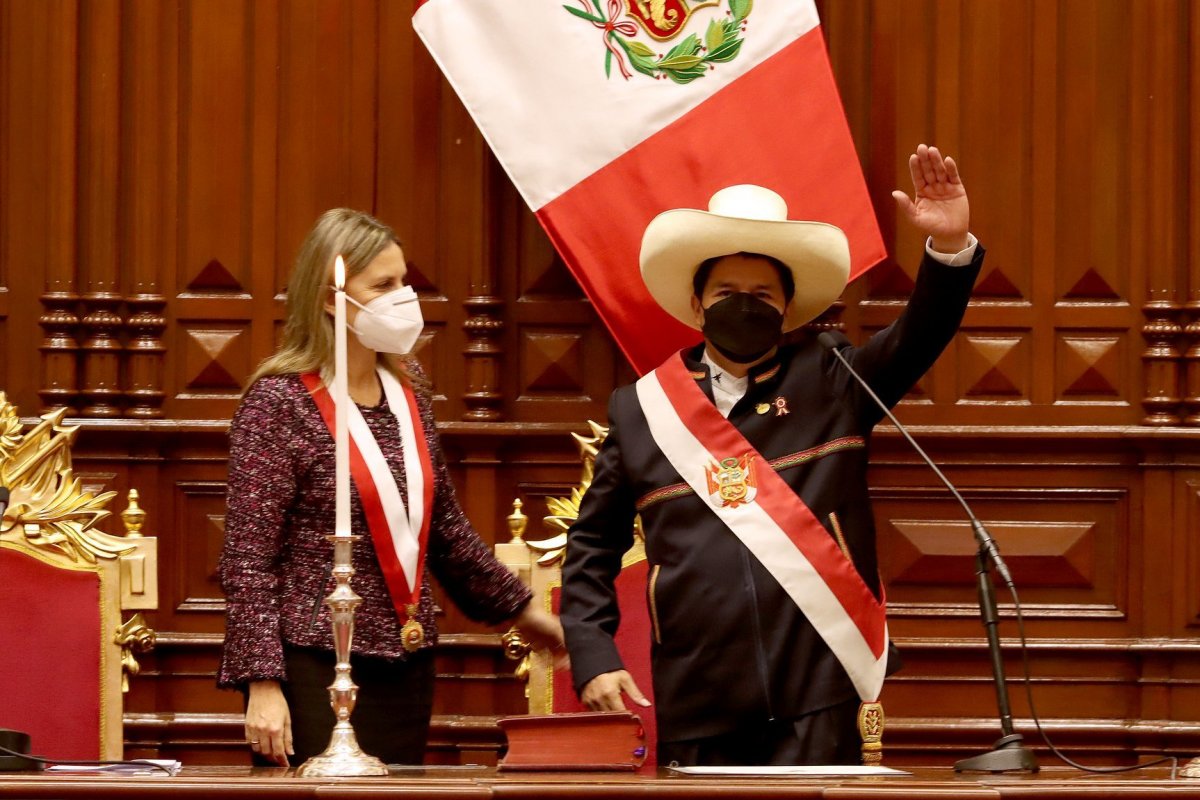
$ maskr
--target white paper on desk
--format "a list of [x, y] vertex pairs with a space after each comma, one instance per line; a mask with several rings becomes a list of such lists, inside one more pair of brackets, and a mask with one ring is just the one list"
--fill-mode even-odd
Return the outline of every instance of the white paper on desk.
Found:
[[770, 777], [856, 777], [901, 776], [912, 774], [904, 771], [878, 766], [848, 765], [834, 765], [818, 766], [702, 766], [684, 767], [672, 766], [667, 769], [683, 774], [703, 776]]
[[182, 765], [180, 761], [165, 759], [141, 759], [135, 762], [125, 762], [97, 765], [56, 764], [47, 767], [47, 772], [89, 774], [151, 775], [155, 774], [164, 776], [168, 774], [164, 769], [168, 771], [170, 775], [177, 775]]

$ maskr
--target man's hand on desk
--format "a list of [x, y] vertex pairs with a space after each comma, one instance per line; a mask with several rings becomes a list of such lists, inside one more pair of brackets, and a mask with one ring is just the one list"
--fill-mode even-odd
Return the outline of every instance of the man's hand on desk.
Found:
[[628, 710], [621, 696], [623, 692], [636, 704], [643, 707], [650, 707], [650, 703], [640, 691], [629, 672], [624, 669], [597, 675], [584, 686], [581, 695], [581, 701], [592, 711], [622, 711]]

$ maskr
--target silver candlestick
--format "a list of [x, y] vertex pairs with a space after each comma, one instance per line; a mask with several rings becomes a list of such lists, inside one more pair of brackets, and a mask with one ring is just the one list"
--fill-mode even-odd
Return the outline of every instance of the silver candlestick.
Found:
[[329, 687], [331, 703], [336, 719], [329, 744], [323, 753], [311, 758], [298, 768], [296, 775], [304, 777], [351, 776], [380, 776], [389, 774], [386, 765], [379, 759], [363, 752], [357, 741], [350, 719], [357, 700], [357, 686], [352, 682], [350, 658], [355, 612], [363, 600], [350, 588], [350, 580], [354, 573], [351, 561], [352, 544], [361, 536], [336, 534], [325, 537], [334, 545], [334, 564], [332, 573], [336, 581], [335, 589], [324, 601], [331, 611], [332, 630], [336, 656], [335, 679]]

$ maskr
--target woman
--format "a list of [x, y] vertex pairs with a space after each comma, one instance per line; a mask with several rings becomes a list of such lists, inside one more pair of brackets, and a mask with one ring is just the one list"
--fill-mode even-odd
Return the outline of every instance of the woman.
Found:
[[324, 385], [333, 378], [333, 262], [342, 254], [347, 270], [348, 369], [350, 429], [360, 469], [352, 471], [352, 532], [363, 537], [353, 546], [354, 589], [363, 599], [355, 618], [353, 678], [362, 689], [352, 721], [364, 751], [389, 763], [421, 763], [431, 714], [436, 626], [427, 573], [431, 572], [458, 607], [471, 618], [496, 625], [513, 622], [536, 647], [563, 648], [559, 620], [533, 607], [529, 590], [496, 560], [460, 510], [442, 455], [424, 379], [414, 359], [406, 358], [421, 332], [422, 320], [415, 292], [404, 284], [407, 264], [393, 231], [366, 214], [337, 208], [323, 214], [304, 242], [287, 289], [288, 320], [282, 347], [258, 368], [232, 422], [226, 534], [219, 573], [228, 604], [225, 647], [217, 684], [245, 691], [247, 698], [245, 732], [258, 764], [295, 765], [325, 750], [334, 722], [327, 688], [333, 677], [334, 654], [328, 611], [322, 600], [331, 590], [332, 547], [325, 537], [334, 531], [335, 504], [333, 402]]

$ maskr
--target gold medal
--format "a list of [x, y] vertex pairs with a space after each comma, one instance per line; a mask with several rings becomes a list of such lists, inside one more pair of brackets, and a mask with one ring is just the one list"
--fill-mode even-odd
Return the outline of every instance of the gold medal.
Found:
[[420, 622], [415, 619], [417, 608], [413, 603], [405, 607], [408, 618], [402, 627], [401, 632], [402, 645], [407, 652], [414, 652], [420, 648], [425, 640], [424, 629]]

